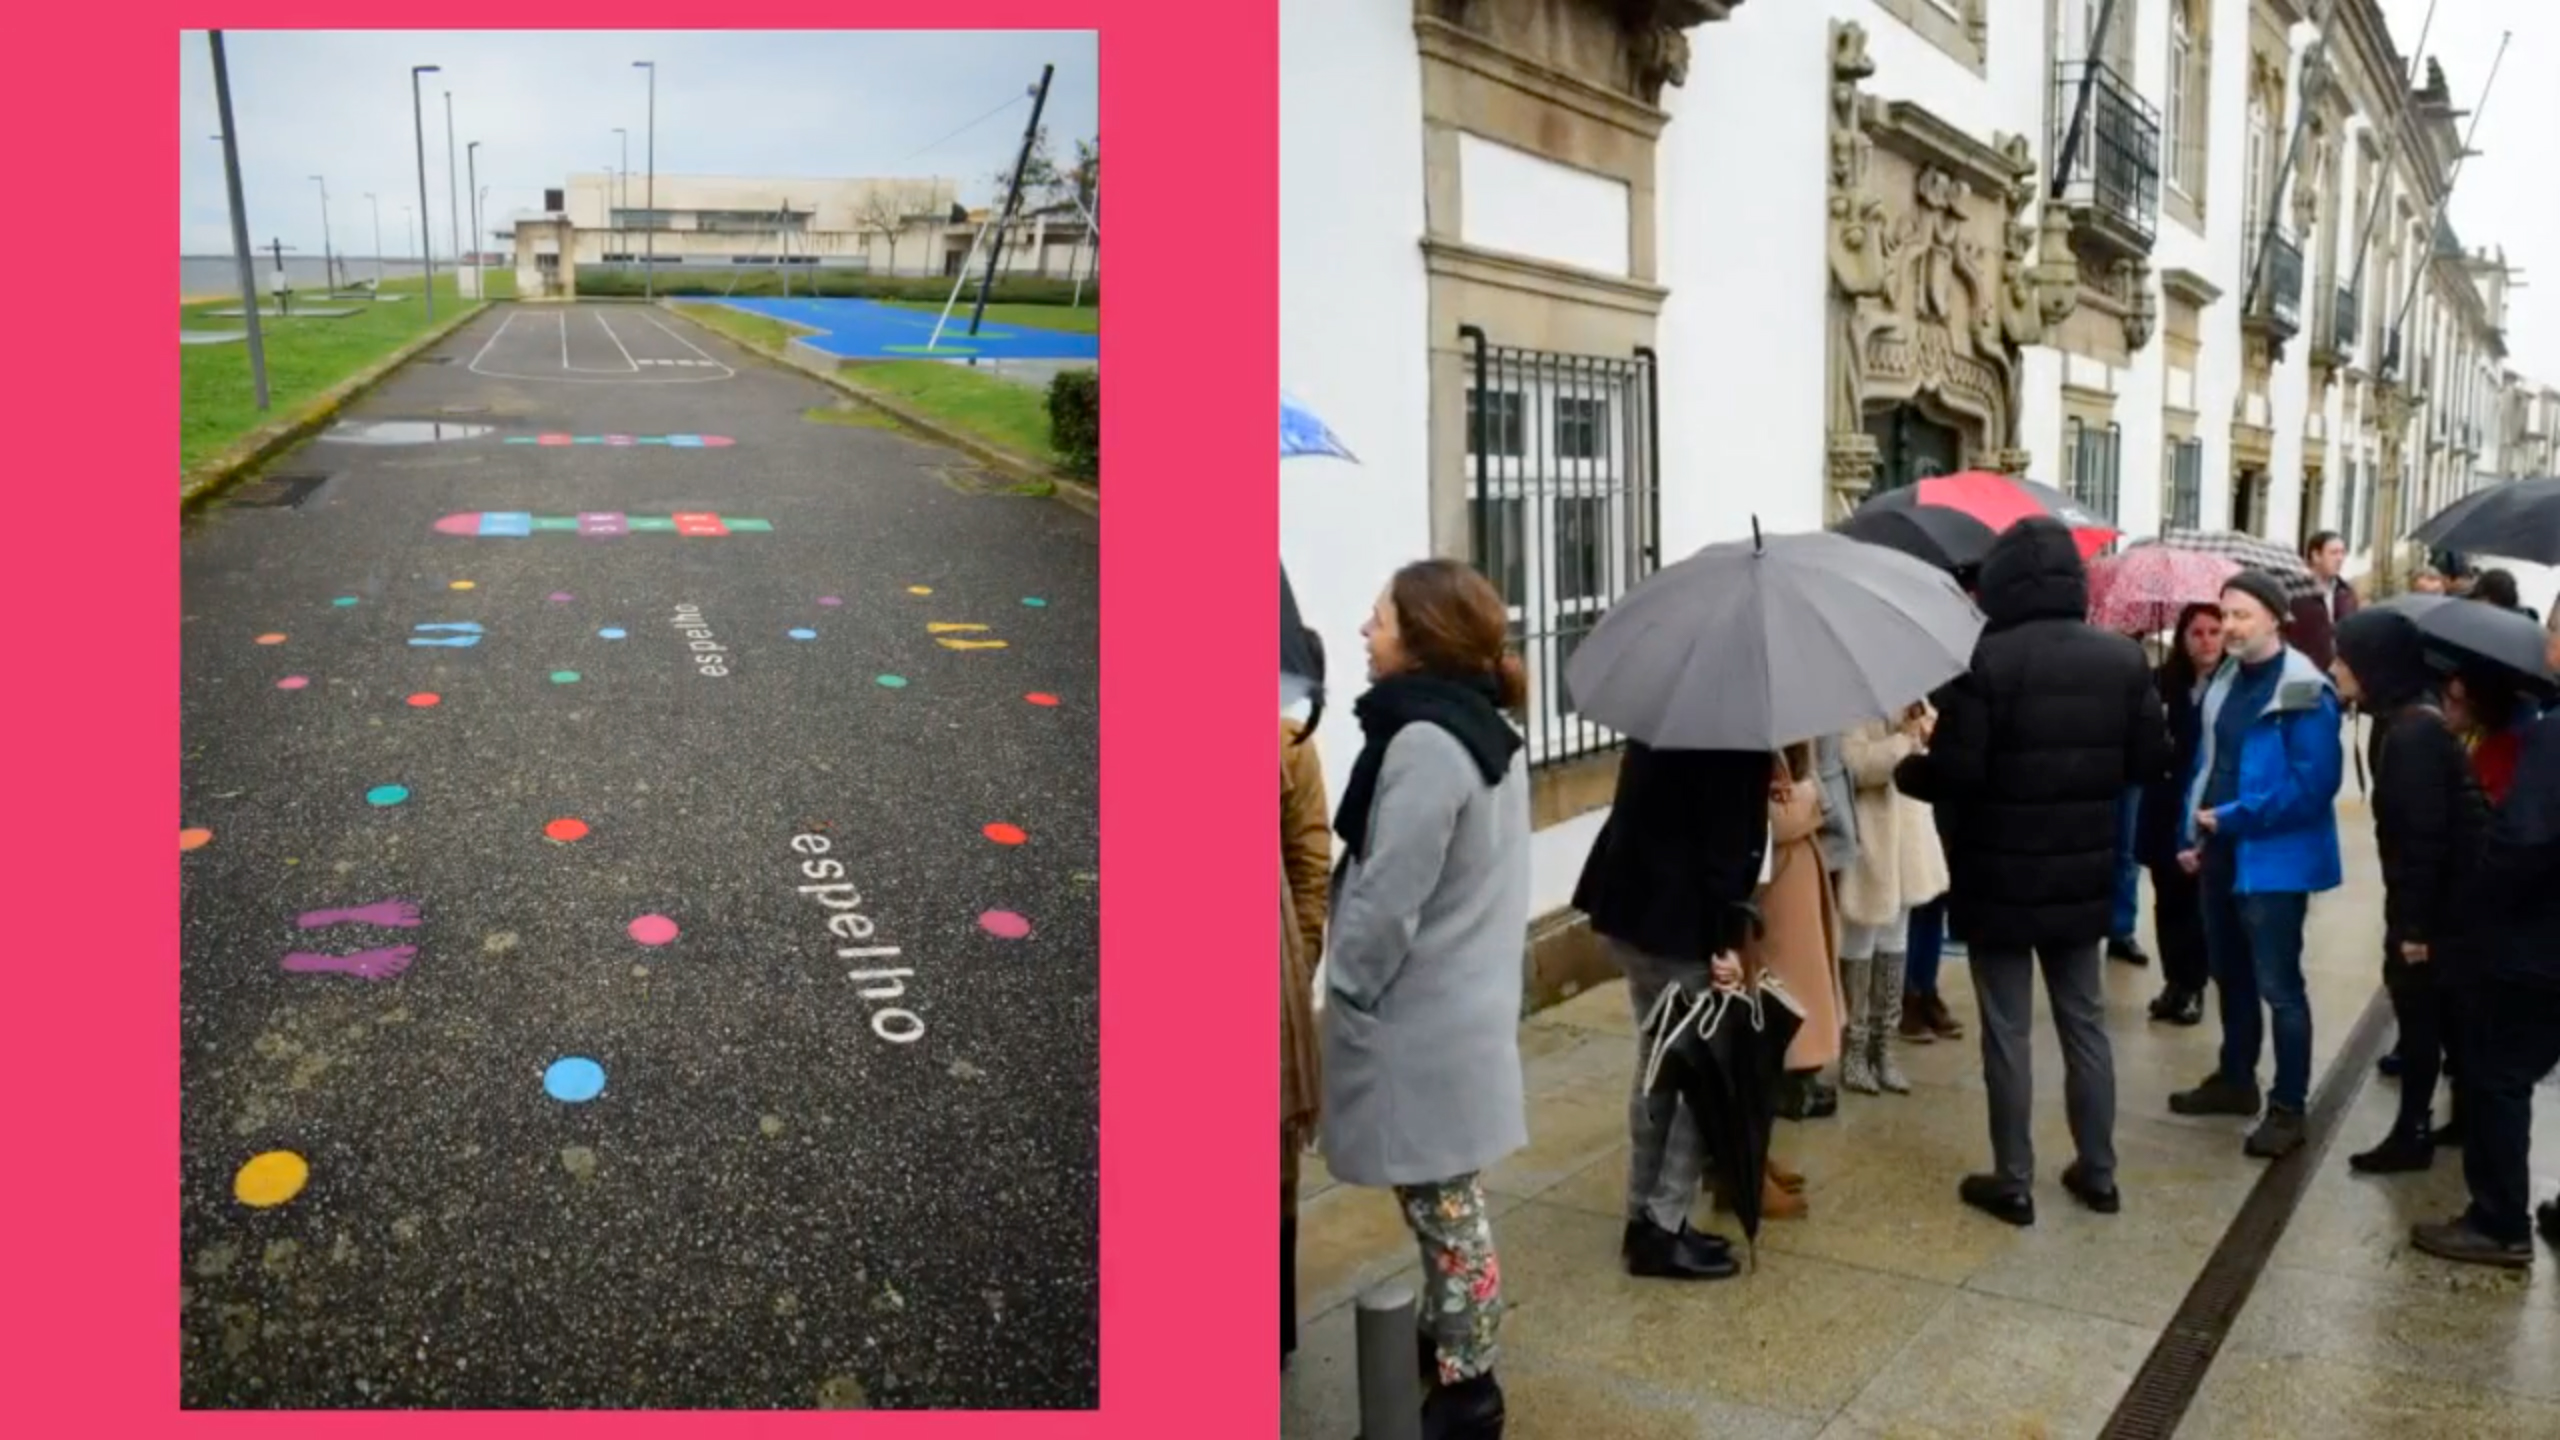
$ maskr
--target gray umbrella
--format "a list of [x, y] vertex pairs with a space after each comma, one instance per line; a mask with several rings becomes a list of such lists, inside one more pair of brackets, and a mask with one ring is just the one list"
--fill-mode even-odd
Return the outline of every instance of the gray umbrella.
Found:
[[1967, 668], [1984, 619], [1949, 575], [1909, 555], [1830, 532], [1759, 537], [1713, 545], [1641, 582], [1618, 601], [1575, 653], [1565, 677], [1579, 715], [1661, 749], [1771, 750], [1894, 715]]

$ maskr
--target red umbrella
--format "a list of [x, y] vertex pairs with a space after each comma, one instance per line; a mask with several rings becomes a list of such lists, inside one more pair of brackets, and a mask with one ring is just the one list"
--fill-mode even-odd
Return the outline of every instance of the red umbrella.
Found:
[[2242, 567], [2227, 557], [2162, 545], [2144, 545], [2091, 562], [2089, 623], [2118, 633], [2144, 635], [2170, 628], [2186, 604], [2216, 602], [2226, 581]]
[[2094, 557], [2120, 536], [2117, 528], [2049, 485], [1993, 472], [1970, 471], [1926, 478], [1873, 497], [1838, 528], [1851, 537], [1902, 551], [1944, 569], [1957, 570], [1980, 564], [1998, 535], [2023, 518], [2048, 514], [2071, 528], [2084, 558]]

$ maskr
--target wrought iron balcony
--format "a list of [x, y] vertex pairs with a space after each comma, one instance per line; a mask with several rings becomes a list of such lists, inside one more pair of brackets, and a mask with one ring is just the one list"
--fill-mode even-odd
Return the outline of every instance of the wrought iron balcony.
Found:
[[[2158, 111], [2125, 77], [2101, 61], [2065, 61], [2055, 66], [2054, 132], [2050, 152], [2056, 165], [2066, 165], [2059, 196], [2085, 230], [2131, 256], [2149, 255], [2156, 237], [2161, 166], [2161, 119]], [[2082, 117], [2076, 143], [2070, 139], [2074, 116]], [[2080, 101], [2085, 86], [2088, 102], [2084, 113]]]
[[2257, 263], [2264, 266], [2258, 280], [2257, 299], [2243, 322], [2259, 329], [2278, 349], [2301, 332], [2301, 303], [2303, 287], [2303, 257], [2299, 243], [2277, 228], [2264, 238], [2266, 252]]
[[2360, 294], [2352, 287], [2338, 286], [2335, 291], [2328, 348], [2333, 357], [2352, 356], [2357, 347], [2361, 316]]

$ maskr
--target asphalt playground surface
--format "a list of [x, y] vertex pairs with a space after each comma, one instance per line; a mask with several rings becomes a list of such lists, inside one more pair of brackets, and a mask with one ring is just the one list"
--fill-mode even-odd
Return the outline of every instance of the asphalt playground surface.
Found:
[[803, 344], [840, 358], [879, 359], [920, 358], [932, 355], [973, 355], [1012, 360], [1098, 360], [1099, 336], [1013, 324], [983, 323], [975, 337], [966, 333], [973, 304], [965, 292], [933, 348], [939, 311], [908, 309], [856, 298], [734, 298], [714, 302], [820, 332], [800, 338]]
[[190, 526], [183, 552], [182, 1401], [190, 1407], [1085, 1408], [1098, 1404], [1098, 524], [898, 431], [804, 420], [834, 392], [659, 310], [497, 306], [356, 405], [350, 423], [416, 422], [426, 444], [399, 430], [309, 442]]

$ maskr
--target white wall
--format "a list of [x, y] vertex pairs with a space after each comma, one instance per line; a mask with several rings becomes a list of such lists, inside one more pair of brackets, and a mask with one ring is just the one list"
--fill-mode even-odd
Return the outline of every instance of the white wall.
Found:
[[1280, 341], [1282, 382], [1326, 420], [1363, 462], [1357, 467], [1325, 457], [1278, 462], [1282, 553], [1307, 623], [1323, 634], [1335, 698], [1317, 736], [1329, 784], [1338, 798], [1359, 745], [1349, 706], [1363, 686], [1359, 627], [1379, 589], [1398, 566], [1429, 553], [1427, 295], [1419, 242], [1424, 230], [1421, 83], [1410, 9], [1363, 0], [1294, 0], [1280, 9]]

